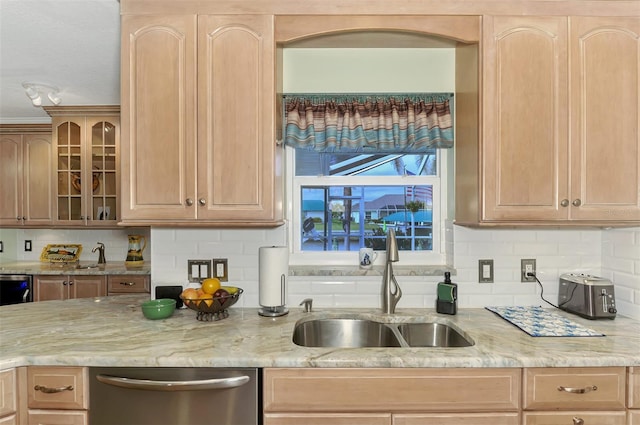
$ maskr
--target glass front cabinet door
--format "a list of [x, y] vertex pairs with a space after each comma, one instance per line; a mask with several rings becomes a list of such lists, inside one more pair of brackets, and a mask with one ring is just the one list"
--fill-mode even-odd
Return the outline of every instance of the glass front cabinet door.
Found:
[[118, 155], [120, 126], [119, 121], [119, 107], [101, 106], [97, 107], [55, 107], [45, 108], [52, 117], [55, 181], [55, 224], [62, 226], [83, 226], [96, 227], [115, 226], [119, 218], [119, 168]]

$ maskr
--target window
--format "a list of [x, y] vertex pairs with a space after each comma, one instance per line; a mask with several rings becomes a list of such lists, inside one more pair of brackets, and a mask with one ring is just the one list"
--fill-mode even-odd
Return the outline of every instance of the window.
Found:
[[[441, 149], [433, 149], [424, 154], [377, 154], [318, 152], [287, 148], [288, 178], [291, 206], [290, 244], [293, 248], [292, 264], [318, 264], [351, 265], [355, 263], [355, 255], [360, 247], [370, 247], [377, 251], [384, 251], [386, 247], [386, 229], [395, 228], [401, 257], [401, 264], [444, 264], [441, 246], [442, 217], [446, 217], [446, 197], [440, 195], [446, 192], [446, 177], [442, 166], [447, 163], [448, 151]], [[344, 255], [353, 250], [354, 255]]]

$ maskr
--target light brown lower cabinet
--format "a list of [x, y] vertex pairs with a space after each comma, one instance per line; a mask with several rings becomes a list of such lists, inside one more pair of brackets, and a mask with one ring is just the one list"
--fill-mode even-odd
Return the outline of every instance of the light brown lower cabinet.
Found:
[[640, 425], [640, 410], [630, 410], [629, 413], [628, 420], [628, 424], [631, 425]]
[[17, 423], [16, 412], [17, 414], [17, 381], [15, 369], [11, 369], [0, 372], [0, 424], [4, 425], [7, 424], [13, 424]]
[[318, 425], [366, 424], [411, 425], [519, 425], [521, 369], [459, 369], [401, 368], [395, 369], [381, 368], [337, 369], [333, 368], [311, 369], [285, 369], [264, 369], [264, 403], [265, 425], [313, 424]]
[[525, 412], [523, 416], [523, 425], [626, 425], [626, 420], [627, 416], [625, 411], [604, 411], [596, 412], [574, 411], [568, 411], [566, 412]]
[[311, 413], [305, 414], [301, 413], [297, 414], [296, 413], [286, 414], [273, 413], [264, 415], [264, 425], [361, 425], [392, 425], [391, 414], [362, 414], [340, 413], [333, 414], [331, 413]]
[[520, 417], [519, 413], [513, 412], [504, 412], [502, 413], [453, 413], [431, 414], [403, 414], [393, 415], [392, 421], [392, 425], [520, 425]]
[[42, 410], [29, 410], [28, 417], [28, 425], [88, 425], [88, 412], [70, 411]]
[[28, 366], [25, 389], [27, 401], [27, 425], [34, 425], [46, 424], [51, 425], [88, 425], [89, 392], [88, 383], [88, 369], [84, 367], [62, 367], [40, 366]]
[[109, 275], [107, 278], [107, 292], [109, 296], [136, 293], [150, 293], [150, 277], [146, 275]]
[[528, 368], [524, 370], [523, 387], [523, 425], [627, 425], [626, 400], [627, 372], [625, 367], [597, 367], [595, 368]]
[[36, 275], [34, 278], [34, 301], [61, 300], [83, 298], [91, 298], [107, 295], [107, 290], [106, 277], [99, 275]]

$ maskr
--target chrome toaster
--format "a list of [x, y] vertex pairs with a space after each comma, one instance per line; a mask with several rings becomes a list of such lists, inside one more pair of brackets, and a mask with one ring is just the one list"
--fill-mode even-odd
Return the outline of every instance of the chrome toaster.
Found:
[[599, 319], [603, 318], [614, 319], [617, 313], [615, 301], [615, 296], [613, 283], [607, 279], [584, 274], [567, 273], [560, 276], [559, 283], [559, 288], [558, 307], [568, 312], [573, 313], [588, 319]]

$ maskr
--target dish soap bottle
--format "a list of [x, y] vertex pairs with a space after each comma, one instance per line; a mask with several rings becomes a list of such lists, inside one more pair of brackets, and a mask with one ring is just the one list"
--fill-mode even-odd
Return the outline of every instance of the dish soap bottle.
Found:
[[457, 312], [457, 284], [451, 282], [450, 276], [450, 272], [445, 272], [445, 278], [444, 282], [439, 282], [437, 286], [437, 294], [436, 309], [437, 313], [455, 315]]

